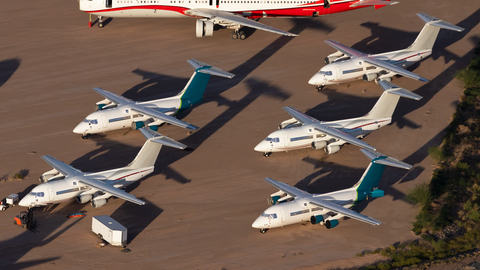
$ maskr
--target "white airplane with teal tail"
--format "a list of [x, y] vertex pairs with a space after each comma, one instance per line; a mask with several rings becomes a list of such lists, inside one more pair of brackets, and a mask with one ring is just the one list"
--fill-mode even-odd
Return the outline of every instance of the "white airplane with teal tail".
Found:
[[382, 222], [349, 209], [361, 201], [370, 198], [384, 197], [384, 191], [377, 188], [386, 165], [403, 169], [411, 170], [412, 166], [408, 164], [377, 152], [361, 149], [361, 151], [372, 161], [358, 182], [350, 188], [323, 194], [311, 194], [297, 188], [281, 182], [276, 181], [270, 178], [263, 179], [280, 190], [268, 197], [268, 201], [271, 206], [254, 221], [251, 227], [259, 229], [261, 233], [266, 233], [267, 229], [282, 227], [288, 225], [309, 221], [313, 224], [318, 224], [325, 225], [328, 230], [337, 226], [341, 218], [347, 217], [374, 225], [380, 225]]
[[180, 93], [174, 96], [166, 98], [142, 102], [136, 102], [111, 92], [98, 88], [93, 88], [96, 92], [105, 97], [105, 99], [96, 103], [96, 111], [87, 116], [83, 121], [76, 126], [73, 132], [77, 134], [82, 134], [82, 138], [86, 139], [89, 134], [94, 134], [121, 129], [128, 128], [136, 130], [144, 126], [147, 126], [154, 131], [158, 130], [158, 126], [167, 123], [192, 130], [198, 129], [198, 127], [184, 121], [179, 120], [173, 116], [180, 111], [188, 108], [202, 101], [203, 95], [211, 75], [215, 75], [232, 79], [235, 75], [197, 60], [193, 59], [186, 61], [196, 70], [185, 87]]

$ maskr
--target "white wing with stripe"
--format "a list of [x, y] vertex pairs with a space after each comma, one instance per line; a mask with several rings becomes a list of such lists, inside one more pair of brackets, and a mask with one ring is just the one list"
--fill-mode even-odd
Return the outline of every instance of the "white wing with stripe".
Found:
[[53, 157], [46, 155], [47, 156], [42, 156], [41, 158], [63, 175], [66, 176], [75, 176], [82, 175], [85, 174], [81, 171], [75, 168], [70, 165], [68, 165], [63, 162], [58, 160]]
[[111, 92], [109, 92], [100, 88], [96, 87], [92, 89], [107, 99], [114, 103], [118, 105], [124, 105], [132, 103], [134, 103], [134, 101], [124, 97]]
[[90, 186], [99, 190], [103, 192], [108, 193], [119, 198], [126, 200], [139, 205], [143, 205], [146, 203], [145, 202], [136, 198], [135, 196], [128, 193], [122, 190], [120, 190], [110, 185], [97, 180], [92, 179], [85, 177], [80, 177], [78, 181], [86, 185]]
[[378, 60], [372, 57], [364, 58], [364, 62], [368, 63], [375, 66], [379, 67], [391, 72], [407, 77], [424, 82], [428, 82], [428, 80], [414, 73], [397, 66], [394, 65], [381, 60]]
[[282, 108], [286, 111], [294, 118], [298, 121], [306, 125], [310, 125], [303, 127], [309, 132], [313, 132], [313, 130], [330, 136], [337, 139], [345, 141], [349, 143], [357, 146], [375, 151], [376, 149], [367, 143], [360, 140], [342, 131], [325, 125], [320, 123], [320, 121], [314, 118], [303, 113], [292, 107], [287, 106]]
[[194, 125], [184, 121], [182, 121], [174, 117], [165, 114], [156, 110], [149, 108], [133, 104], [129, 106], [131, 106], [131, 110], [163, 121], [170, 124], [185, 128], [192, 130], [196, 130], [199, 128], [198, 127]]
[[380, 0], [361, 0], [357, 2], [350, 5], [350, 7], [363, 6], [375, 6], [392, 5], [400, 3], [398, 2]]
[[186, 10], [185, 14], [193, 16], [201, 17], [210, 19], [215, 23], [230, 23], [237, 24], [248, 27], [274, 33], [287, 36], [298, 36], [298, 35], [275, 28], [244, 17], [243, 16], [228, 12], [219, 10], [208, 9], [204, 9], [200, 8], [201, 9], [196, 9]]

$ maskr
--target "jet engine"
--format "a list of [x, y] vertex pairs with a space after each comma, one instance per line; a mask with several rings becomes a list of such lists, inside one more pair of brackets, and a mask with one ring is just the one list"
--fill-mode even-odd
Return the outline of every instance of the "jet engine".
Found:
[[328, 145], [324, 148], [325, 152], [325, 153], [329, 154], [333, 154], [339, 151], [340, 150], [340, 146], [338, 145]]
[[318, 215], [314, 216], [311, 216], [310, 220], [313, 225], [314, 223], [314, 225], [319, 223], [323, 221], [324, 220], [323, 215]]
[[84, 195], [80, 195], [76, 197], [76, 201], [81, 204], [84, 204], [92, 200], [93, 197], [92, 194], [86, 194]]
[[100, 101], [95, 104], [94, 109], [96, 111], [106, 109], [107, 105], [109, 107], [112, 107], [108, 105], [112, 105], [112, 102], [110, 100], [106, 99]]
[[57, 169], [53, 169], [44, 173], [39, 177], [39, 181], [42, 183], [45, 183], [49, 181], [56, 180], [64, 178], [64, 175], [63, 175], [56, 170]]
[[339, 59], [340, 58], [341, 58], [345, 55], [342, 52], [338, 51], [336, 52], [331, 54], [326, 57], [324, 61], [326, 65], [327, 64], [331, 63]]
[[289, 195], [287, 195], [281, 198], [276, 202], [281, 203], [289, 201], [293, 199], [293, 197]]
[[292, 118], [287, 120], [286, 120], [280, 123], [280, 126], [279, 124], [278, 129], [282, 129], [296, 127], [303, 125], [294, 118]]
[[207, 36], [213, 36], [214, 27], [214, 23], [211, 21], [206, 21], [199, 19], [196, 22], [196, 36], [200, 38], [200, 37]]
[[378, 77], [378, 74], [376, 73], [366, 73], [368, 74], [364, 74], [362, 78], [363, 78], [364, 81], [370, 82], [374, 80]]
[[275, 205], [280, 199], [286, 195], [287, 194], [282, 191], [278, 191], [278, 192], [272, 194], [267, 198], [267, 202], [271, 207], [271, 205]]
[[101, 207], [106, 204], [107, 200], [105, 199], [94, 199], [92, 200], [91, 201], [91, 205], [93, 208], [97, 208]]
[[324, 148], [327, 144], [327, 142], [325, 141], [313, 141], [311, 144], [312, 149], [317, 150]]
[[132, 121], [131, 128], [133, 130], [137, 130], [145, 126], [145, 123], [142, 121], [134, 121], [133, 123]]
[[325, 223], [326, 228], [329, 229], [336, 227], [339, 223], [340, 222], [336, 219], [332, 220], [327, 220]]

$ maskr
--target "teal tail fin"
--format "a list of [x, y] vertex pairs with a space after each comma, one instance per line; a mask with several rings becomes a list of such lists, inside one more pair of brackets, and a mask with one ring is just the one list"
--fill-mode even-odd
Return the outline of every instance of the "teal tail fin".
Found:
[[389, 157], [377, 152], [364, 149], [360, 149], [371, 161], [371, 162], [361, 178], [354, 186], [357, 192], [357, 201], [364, 200], [368, 196], [378, 197], [373, 194], [374, 188], [378, 187], [381, 178], [386, 165], [390, 166], [409, 170], [413, 167], [408, 164], [393, 158]]
[[180, 109], [185, 109], [200, 102], [201, 102], [205, 90], [211, 75], [214, 75], [229, 78], [233, 78], [235, 75], [194, 59], [186, 60], [196, 70], [185, 87], [177, 96], [180, 96], [181, 102]]

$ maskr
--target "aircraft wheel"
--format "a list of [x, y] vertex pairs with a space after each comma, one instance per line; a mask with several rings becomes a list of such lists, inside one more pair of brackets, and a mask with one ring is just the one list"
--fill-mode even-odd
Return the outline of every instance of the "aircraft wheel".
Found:
[[246, 38], [246, 34], [242, 31], [239, 32], [239, 37], [241, 40], [245, 40]]
[[265, 157], [269, 157], [272, 153], [270, 152], [266, 152], [262, 155]]
[[85, 134], [80, 137], [84, 140], [87, 140], [88, 138], [88, 134]]
[[268, 230], [269, 229], [260, 229], [260, 233], [265, 234]]
[[316, 88], [317, 91], [321, 91], [325, 86], [326, 85], [318, 85]]
[[104, 26], [102, 22], [99, 22], [98, 25], [99, 28], [103, 28]]
[[234, 31], [234, 32], [231, 33], [231, 38], [235, 40], [239, 38], [239, 34], [238, 33]]
[[102, 234], [99, 233], [99, 234], [96, 235], [100, 238], [99, 239], [103, 240], [103, 238]]

